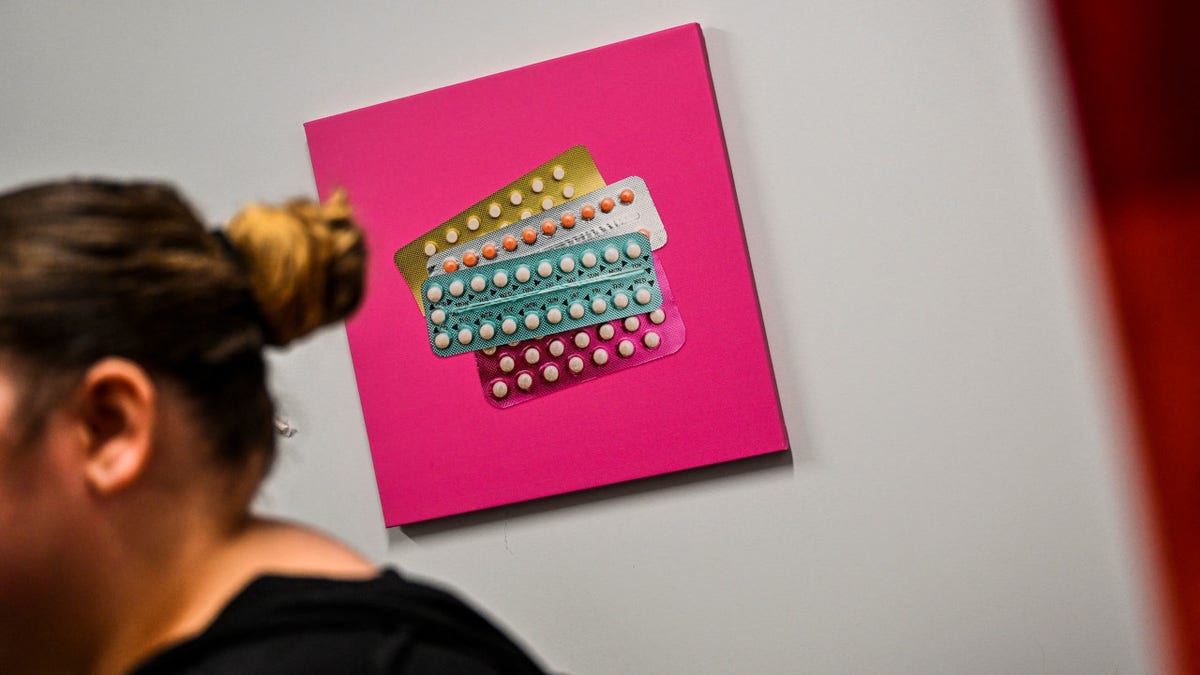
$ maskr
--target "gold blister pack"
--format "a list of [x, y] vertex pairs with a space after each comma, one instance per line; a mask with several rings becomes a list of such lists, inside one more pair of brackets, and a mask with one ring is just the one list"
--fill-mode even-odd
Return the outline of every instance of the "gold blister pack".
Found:
[[404, 277], [419, 308], [424, 312], [424, 304], [421, 300], [421, 286], [428, 277], [426, 266], [429, 257], [441, 250], [476, 239], [503, 227], [605, 186], [604, 182], [588, 150], [583, 146], [574, 146], [408, 243], [394, 254], [394, 263]]

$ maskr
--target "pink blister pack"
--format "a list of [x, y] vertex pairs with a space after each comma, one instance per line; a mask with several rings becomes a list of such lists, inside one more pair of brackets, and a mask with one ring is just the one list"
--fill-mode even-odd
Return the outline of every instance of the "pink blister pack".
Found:
[[683, 346], [686, 334], [684, 325], [660, 262], [656, 260], [657, 277], [663, 300], [661, 306], [650, 312], [604, 322], [542, 337], [476, 351], [477, 366], [484, 397], [494, 407], [505, 408], [673, 354]]

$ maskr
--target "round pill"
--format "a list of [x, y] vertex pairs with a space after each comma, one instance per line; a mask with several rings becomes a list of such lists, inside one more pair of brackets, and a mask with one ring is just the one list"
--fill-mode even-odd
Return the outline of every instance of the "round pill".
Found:
[[459, 233], [457, 229], [451, 228], [446, 231], [445, 238], [448, 243], [453, 244], [457, 242], [459, 238]]
[[661, 308], [653, 310], [649, 315], [649, 318], [652, 323], [656, 325], [662, 324], [665, 320], [665, 312]]
[[611, 263], [615, 263], [619, 260], [620, 252], [614, 247], [609, 246], [604, 253], [604, 258], [607, 262]]
[[473, 291], [478, 292], [482, 292], [486, 287], [486, 279], [481, 275], [474, 275], [471, 280], [470, 285]]
[[574, 226], [576, 222], [576, 218], [574, 214], [570, 212], [566, 212], [561, 215], [560, 221], [563, 227], [568, 229]]
[[592, 312], [596, 314], [603, 314], [608, 308], [606, 300], [600, 296], [592, 300], [591, 306]]
[[613, 305], [619, 309], [623, 309], [627, 307], [629, 303], [629, 296], [623, 292], [619, 292], [613, 296]]
[[472, 250], [467, 250], [463, 255], [463, 262], [466, 266], [471, 267], [477, 264], [478, 260], [478, 254]]
[[443, 291], [440, 285], [434, 284], [429, 286], [426, 292], [426, 297], [431, 303], [435, 303], [441, 300], [443, 296]]
[[590, 343], [590, 337], [588, 333], [581, 331], [574, 336], [573, 340], [576, 347], [580, 349], [586, 348]]
[[533, 214], [533, 211], [527, 208], [521, 211], [520, 218], [523, 219], [531, 218]]
[[453, 258], [446, 258], [443, 262], [442, 266], [444, 271], [447, 273], [451, 273], [457, 270], [458, 266], [457, 261]]
[[516, 321], [512, 318], [506, 318], [502, 321], [501, 330], [505, 335], [511, 335], [515, 333], [517, 329]]
[[516, 249], [517, 245], [517, 241], [515, 237], [508, 235], [503, 238], [502, 243], [503, 248], [507, 251], [512, 251]]
[[534, 178], [531, 184], [531, 190], [536, 193], [540, 193], [544, 188], [544, 181], [540, 178]]
[[555, 180], [561, 181], [565, 176], [565, 169], [560, 165], [558, 165], [553, 168], [552, 174]]
[[591, 220], [595, 215], [595, 208], [590, 205], [586, 205], [581, 208], [581, 216], [586, 220]]
[[572, 185], [568, 185], [563, 188], [562, 194], [564, 198], [569, 199], [573, 198], [575, 193], [575, 189]]
[[604, 197], [600, 202], [600, 208], [604, 213], [608, 213], [614, 208], [615, 204], [614, 200], [610, 197]]
[[541, 204], [543, 210], [548, 210], [554, 206], [552, 197], [544, 197]]
[[617, 350], [619, 355], [626, 358], [632, 355], [635, 349], [633, 342], [627, 339], [623, 339], [618, 343]]
[[492, 386], [492, 395], [497, 399], [502, 399], [506, 397], [508, 393], [508, 385], [502, 381], [496, 381]]
[[632, 332], [637, 331], [640, 327], [640, 321], [637, 316], [626, 317], [623, 324], [624, 328], [627, 332]]
[[460, 330], [458, 336], [458, 340], [461, 344], [466, 345], [470, 344], [474, 337], [473, 331], [469, 329], [465, 328]]
[[559, 262], [559, 268], [562, 272], [567, 273], [574, 271], [575, 267], [575, 259], [568, 255], [562, 257]]
[[449, 284], [448, 290], [453, 297], [459, 297], [463, 295], [465, 291], [464, 283], [460, 280], [455, 280]]
[[581, 256], [580, 263], [586, 268], [592, 268], [597, 264], [598, 260], [594, 252], [588, 250]]
[[532, 375], [527, 372], [522, 372], [517, 377], [516, 382], [518, 387], [522, 390], [528, 390], [532, 387], [533, 381]]
[[435, 338], [434, 342], [435, 346], [439, 349], [446, 349], [449, 347], [451, 340], [449, 335], [445, 333], [439, 333]]
[[541, 225], [541, 229], [543, 233], [548, 236], [551, 235], [556, 231], [557, 227], [553, 220], [547, 219]]
[[522, 232], [522, 239], [525, 243], [530, 244], [536, 243], [537, 235], [537, 231], [532, 227], [526, 227]]
[[597, 330], [598, 336], [603, 340], [609, 340], [614, 337], [615, 331], [613, 325], [606, 323], [599, 326]]
[[501, 207], [498, 203], [492, 203], [489, 207], [488, 214], [492, 219], [499, 218], [502, 212]]
[[509, 373], [515, 368], [515, 359], [509, 355], [503, 355], [499, 361], [499, 367], [502, 372]]
[[646, 347], [653, 349], [658, 347], [660, 343], [660, 337], [658, 333], [653, 331], [648, 331], [643, 337], [643, 341]]
[[584, 360], [579, 356], [572, 356], [568, 361], [568, 368], [574, 373], [578, 374], [584, 369]]
[[522, 195], [518, 190], [513, 190], [509, 196], [510, 203], [514, 205], [520, 205], [522, 201]]
[[645, 228], [640, 228], [636, 231], [646, 236], [648, 240], [651, 236], [651, 234], [649, 230]]
[[495, 335], [495, 328], [493, 324], [489, 323], [483, 323], [479, 329], [479, 334], [482, 339], [487, 340], [491, 340]]
[[627, 204], [631, 203], [634, 199], [634, 192], [628, 188], [621, 191], [619, 195], [619, 199], [623, 204]]
[[429, 241], [425, 243], [423, 250], [426, 256], [432, 256], [437, 252], [437, 248], [435, 242]]
[[609, 355], [606, 349], [602, 348], [597, 348], [592, 355], [593, 362], [597, 365], [605, 365], [608, 361]]
[[514, 277], [518, 282], [523, 283], [529, 281], [531, 274], [528, 266], [523, 265], [518, 267], [514, 273]]
[[585, 307], [580, 303], [576, 302], [571, 304], [568, 310], [570, 317], [577, 320], [582, 319], [585, 314]]
[[445, 310], [438, 308], [440, 309], [434, 309], [430, 314], [430, 318], [431, 322], [437, 325], [443, 324], [447, 317]]
[[543, 260], [538, 263], [537, 270], [538, 275], [543, 278], [547, 278], [553, 274], [553, 267], [549, 261]]
[[531, 365], [536, 365], [540, 360], [540, 351], [535, 347], [531, 347], [524, 352], [524, 358], [527, 363]]
[[536, 330], [540, 324], [540, 317], [535, 313], [530, 313], [525, 315], [524, 322], [525, 327], [529, 330]]
[[499, 288], [502, 288], [506, 286], [508, 282], [508, 277], [506, 273], [502, 270], [496, 272], [493, 276], [492, 281], [495, 286]]
[[484, 245], [481, 250], [483, 256], [487, 259], [494, 259], [497, 253], [497, 248], [495, 244], [489, 242]]
[[627, 244], [625, 249], [625, 253], [628, 258], [635, 259], [641, 257], [642, 253], [640, 246], [637, 242], [632, 241]]
[[554, 357], [560, 357], [564, 352], [565, 346], [562, 340], [556, 338], [549, 343], [547, 347], [550, 354]]
[[561, 309], [555, 307], [548, 310], [546, 315], [548, 323], [554, 324], [558, 324], [563, 318]]
[[[489, 347], [481, 350], [483, 354], [490, 356], [495, 354], [497, 350], [497, 347]], [[483, 331], [483, 327], [482, 326], [480, 332], [482, 336]], [[489, 325], [488, 323], [484, 325]]]
[[471, 231], [476, 231], [480, 226], [480, 221], [478, 217], [474, 215], [468, 217], [466, 222], [467, 228]]
[[652, 300], [651, 292], [645, 288], [639, 288], [635, 293], [634, 297], [636, 302], [641, 305], [647, 304]]
[[554, 364], [547, 364], [542, 371], [542, 377], [548, 382], [552, 383], [557, 381], [559, 377], [559, 368]]

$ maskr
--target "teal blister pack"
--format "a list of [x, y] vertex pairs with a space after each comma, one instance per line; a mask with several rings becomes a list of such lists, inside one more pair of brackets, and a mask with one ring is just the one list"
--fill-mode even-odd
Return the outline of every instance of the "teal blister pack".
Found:
[[421, 288], [431, 348], [436, 355], [446, 357], [649, 312], [661, 306], [663, 300], [647, 235], [636, 232], [524, 256], [474, 269], [466, 268], [426, 279]]
[[666, 244], [667, 233], [644, 180], [637, 176], [632, 176], [565, 202], [536, 215], [505, 226], [475, 240], [437, 252], [426, 260], [426, 271], [430, 277], [463, 268], [492, 264], [531, 254], [562, 248], [597, 239], [641, 231], [649, 238], [652, 249], [657, 250]]

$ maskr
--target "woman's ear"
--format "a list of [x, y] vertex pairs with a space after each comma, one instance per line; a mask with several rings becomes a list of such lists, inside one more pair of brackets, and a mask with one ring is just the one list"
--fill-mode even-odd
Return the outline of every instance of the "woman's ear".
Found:
[[95, 495], [108, 496], [122, 492], [144, 475], [153, 449], [154, 428], [157, 417], [158, 394], [153, 381], [141, 367], [128, 360], [109, 357], [96, 362], [86, 373], [78, 389], [79, 414], [86, 433], [86, 455], [83, 459], [85, 480]]

